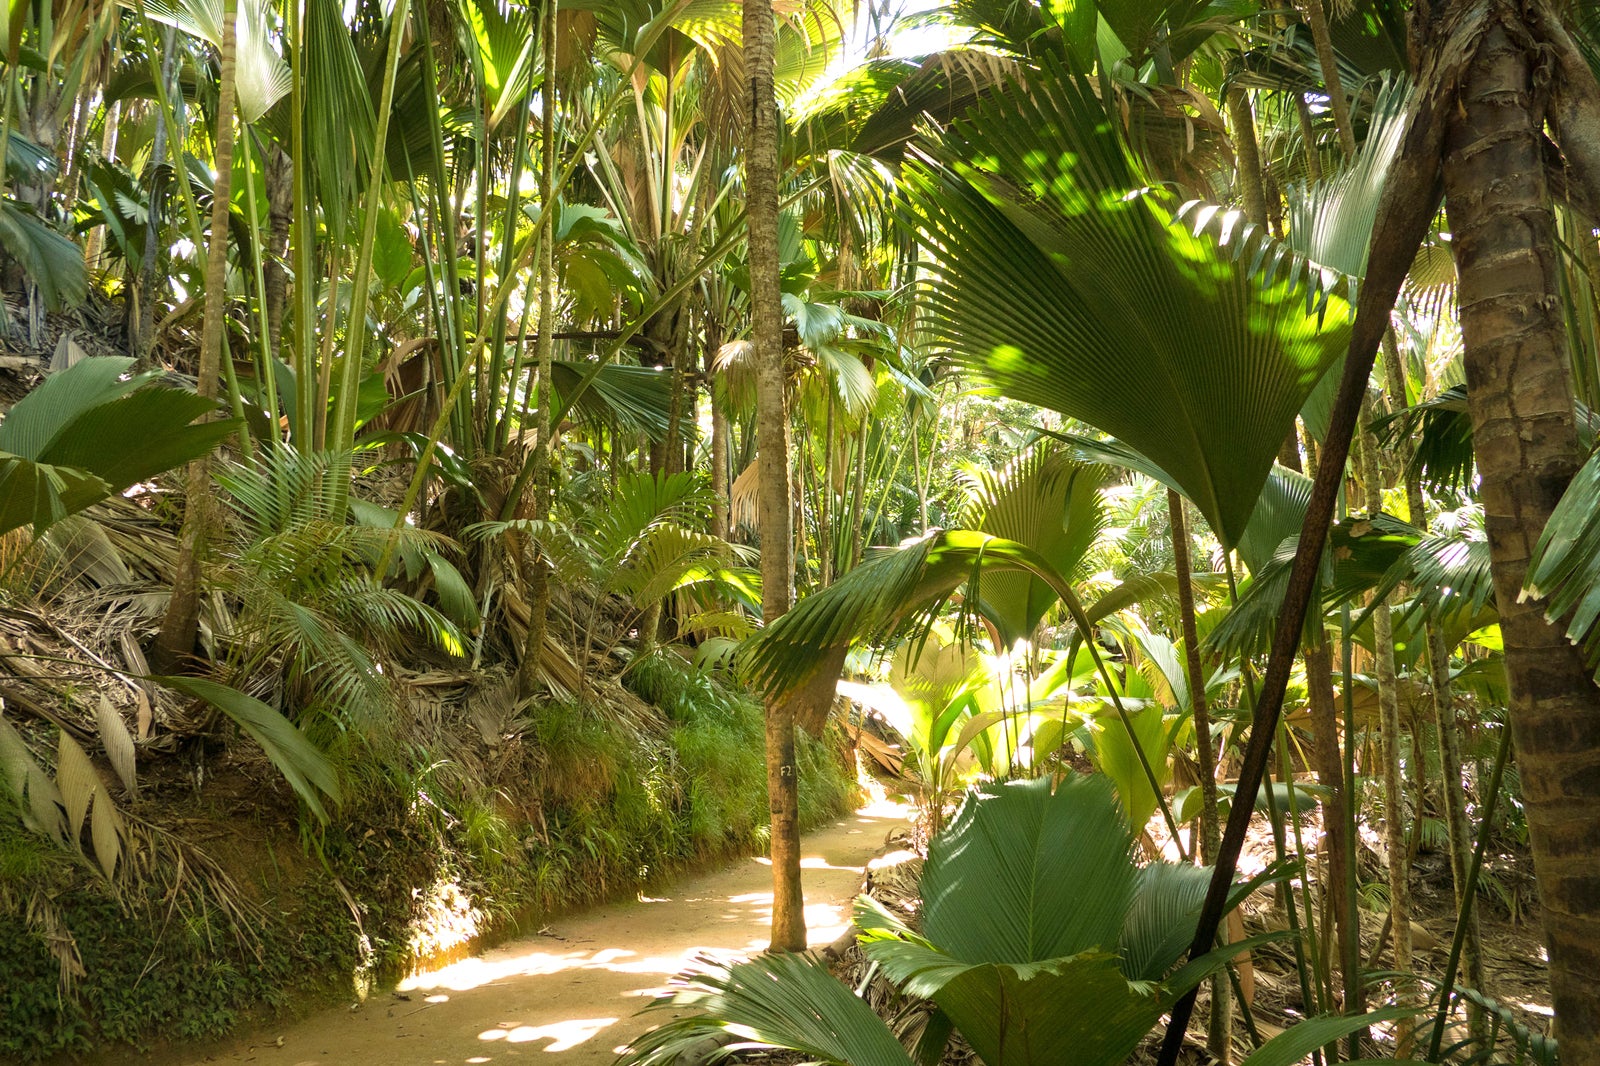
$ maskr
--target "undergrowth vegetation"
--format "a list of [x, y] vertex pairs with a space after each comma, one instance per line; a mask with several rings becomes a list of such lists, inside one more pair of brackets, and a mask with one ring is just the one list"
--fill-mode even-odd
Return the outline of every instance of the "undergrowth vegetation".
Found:
[[[14, 811], [0, 811], [0, 920], [15, 932], [0, 941], [0, 1061], [22, 1061], [109, 1044], [145, 1046], [157, 1037], [186, 1040], [221, 1036], [246, 1017], [299, 996], [346, 997], [395, 979], [414, 963], [537, 924], [561, 909], [626, 894], [688, 863], [764, 847], [766, 802], [759, 703], [661, 652], [639, 662], [628, 678], [636, 693], [662, 710], [667, 724], [653, 733], [622, 726], [608, 708], [575, 700], [553, 700], [531, 708], [514, 744], [526, 749], [519, 773], [488, 782], [461, 769], [444, 747], [363, 740], [348, 761], [365, 769], [347, 776], [342, 817], [325, 825], [303, 814], [297, 824], [258, 809], [249, 826], [227, 828], [227, 808], [193, 799], [193, 817], [233, 834], [222, 878], [201, 870], [177, 886], [152, 879], [135, 891], [113, 891], [90, 867], [24, 827]], [[845, 810], [856, 797], [855, 776], [836, 733], [800, 743], [802, 819], [812, 825]], [[64, 971], [52, 931], [69, 931], [78, 956]]]

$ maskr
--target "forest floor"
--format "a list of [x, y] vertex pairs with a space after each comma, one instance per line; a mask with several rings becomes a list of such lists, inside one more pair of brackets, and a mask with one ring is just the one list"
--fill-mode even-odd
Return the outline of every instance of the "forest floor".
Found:
[[[132, 1060], [151, 1066], [199, 1066], [206, 1063], [258, 1063], [267, 1066], [450, 1066], [532, 1060], [559, 1066], [610, 1064], [623, 1044], [670, 1017], [666, 1013], [638, 1016], [637, 1012], [699, 953], [744, 957], [766, 946], [771, 904], [771, 868], [763, 858], [748, 858], [681, 878], [635, 900], [606, 905], [555, 920], [540, 931], [466, 960], [405, 979], [394, 991], [211, 1045], [99, 1060], [107, 1066]], [[867, 863], [883, 850], [890, 835], [909, 821], [912, 811], [893, 802], [879, 802], [805, 836], [802, 862], [810, 943], [815, 949], [828, 945], [846, 930]]]

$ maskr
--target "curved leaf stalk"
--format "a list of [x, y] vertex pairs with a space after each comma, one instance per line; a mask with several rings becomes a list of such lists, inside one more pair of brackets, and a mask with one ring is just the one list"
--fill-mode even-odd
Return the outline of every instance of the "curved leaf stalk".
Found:
[[1489, 783], [1471, 865], [1467, 873], [1465, 888], [1465, 901], [1461, 909], [1452, 938], [1451, 950], [1440, 989], [1440, 1003], [1435, 1019], [1427, 1060], [1434, 1063], [1441, 1062], [1440, 1052], [1443, 1036], [1449, 1016], [1455, 983], [1463, 950], [1473, 918], [1473, 906], [1477, 893], [1477, 885], [1490, 835], [1504, 770], [1511, 749], [1511, 730], [1508, 723], [1504, 728]]
[[1074, 589], [1064, 580], [1056, 577], [1047, 579], [1060, 597], [1077, 625], [1097, 670], [1103, 680], [1118, 717], [1127, 733], [1129, 741], [1158, 805], [1181, 860], [1186, 863], [1192, 862], [1192, 855], [1184, 845], [1182, 836], [1161, 784], [1141, 743], [1131, 718], [1119, 695], [1119, 687], [1105, 663], [1093, 634], [1094, 630]]
[[[1199, 857], [1202, 863], [1214, 862], [1220, 843], [1216, 780], [1216, 760], [1205, 688], [1206, 680], [1200, 653], [1192, 580], [1189, 538], [1182, 496], [1169, 487], [1167, 499], [1182, 631], [1200, 776], [1201, 797]], [[1213, 978], [1211, 985], [1212, 1003], [1207, 1045], [1212, 1055], [1225, 1064], [1231, 1061], [1231, 1036], [1230, 987]], [[1241, 1007], [1249, 1010], [1242, 994], [1238, 999]]]

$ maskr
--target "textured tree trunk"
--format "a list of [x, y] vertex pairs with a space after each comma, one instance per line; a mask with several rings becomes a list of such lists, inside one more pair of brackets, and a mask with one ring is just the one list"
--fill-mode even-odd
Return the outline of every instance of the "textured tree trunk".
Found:
[[263, 266], [265, 298], [264, 310], [269, 339], [268, 350], [276, 358], [279, 351], [283, 316], [287, 290], [288, 270], [286, 261], [293, 218], [293, 164], [288, 154], [275, 144], [269, 144], [265, 153], [265, 188], [269, 224], [265, 262]]
[[[778, 238], [778, 137], [774, 79], [775, 17], [771, 0], [742, 0], [742, 27], [748, 89], [744, 155], [753, 319], [751, 335], [757, 366], [757, 424], [759, 475], [759, 516], [764, 620], [769, 625], [791, 606], [793, 575], [793, 523], [789, 468], [789, 451]], [[807, 947], [799, 858], [798, 803], [794, 711], [789, 701], [769, 699], [766, 710], [766, 746], [774, 890], [770, 949], [794, 952]]]
[[1448, 127], [1444, 171], [1447, 209], [1459, 275], [1459, 300], [1474, 438], [1511, 699], [1511, 720], [1543, 909], [1550, 977], [1563, 1062], [1570, 1066], [1600, 1064], [1600, 997], [1595, 994], [1595, 975], [1600, 972], [1600, 690], [1559, 627], [1545, 621], [1543, 605], [1521, 598], [1529, 553], [1582, 458], [1576, 432], [1551, 212], [1540, 151], [1543, 120], [1527, 38], [1517, 13], [1495, 4], [1462, 83], [1461, 102]]
[[711, 479], [713, 496], [711, 530], [714, 535], [726, 540], [731, 537], [730, 502], [731, 475], [730, 470], [730, 433], [727, 416], [718, 398], [714, 382], [714, 364], [721, 347], [721, 323], [708, 319], [706, 326], [706, 349], [704, 361], [711, 415]]
[[[1428, 673], [1441, 764], [1441, 790], [1447, 831], [1457, 914], [1465, 909], [1464, 893], [1474, 839], [1467, 818], [1459, 731], [1449, 671], [1449, 650], [1437, 625], [1430, 621], [1426, 626], [1425, 662]], [[1399, 461], [1404, 473], [1409, 522], [1425, 531], [1429, 521], [1418, 472], [1412, 467], [1409, 436], [1401, 435]], [[1469, 986], [1489, 994], [1483, 970], [1477, 910], [1470, 909], [1462, 955], [1462, 971]], [[1407, 406], [1406, 372], [1392, 335], [1385, 341], [1384, 354], [1390, 406], [1398, 412]], [[1475, 1021], [1482, 1019], [1482, 1012], [1474, 1007], [1470, 1012]], [[1419, 787], [1419, 803], [1423, 793]]]
[[1324, 841], [1327, 857], [1323, 894], [1322, 921], [1326, 958], [1332, 958], [1336, 949], [1340, 965], [1341, 987], [1352, 987], [1353, 969], [1358, 963], [1345, 948], [1351, 938], [1345, 936], [1349, 910], [1346, 867], [1348, 855], [1346, 797], [1344, 786], [1343, 758], [1339, 741], [1338, 713], [1333, 692], [1333, 646], [1324, 639], [1303, 651], [1314, 742], [1312, 752], [1319, 783], [1329, 791], [1323, 802]]
[[[538, 335], [536, 345], [538, 403], [535, 419], [535, 441], [530, 480], [533, 496], [533, 517], [539, 521], [549, 517], [552, 476], [553, 390], [551, 383], [554, 342], [554, 318], [557, 293], [554, 254], [556, 234], [553, 211], [556, 158], [554, 77], [547, 76], [542, 97], [540, 209], [545, 222], [539, 252]], [[519, 668], [518, 690], [525, 699], [536, 693], [541, 677], [540, 667], [548, 628], [551, 574], [548, 562], [534, 545], [528, 571], [530, 617]], [[546, 73], [556, 69], [558, 0], [547, 0], [542, 23], [542, 56]]]
[[[1217, 806], [1216, 763], [1206, 692], [1206, 677], [1201, 658], [1194, 599], [1188, 533], [1182, 498], [1176, 491], [1168, 489], [1168, 506], [1184, 648], [1198, 758], [1202, 804], [1200, 815], [1200, 845], [1198, 851], [1202, 863], [1214, 862], [1220, 846], [1221, 832]], [[1212, 1055], [1225, 1066], [1232, 1061], [1231, 983], [1225, 974], [1211, 980], [1211, 1015], [1209, 1020], [1207, 1046]]]
[[1311, 32], [1321, 71], [1323, 85], [1329, 97], [1330, 105], [1344, 155], [1348, 157], [1356, 153], [1356, 145], [1348, 100], [1343, 90], [1323, 0], [1306, 0], [1307, 22]]
[[1263, 227], [1267, 225], [1267, 202], [1263, 183], [1260, 153], [1253, 112], [1248, 95], [1242, 87], [1234, 86], [1228, 90], [1225, 100], [1235, 146], [1237, 184], [1245, 217], [1249, 221]]
[[[1393, 943], [1393, 969], [1404, 971], [1411, 969], [1410, 904], [1405, 792], [1400, 760], [1401, 740], [1397, 676], [1391, 610], [1386, 602], [1375, 605], [1372, 611], [1374, 660], [1380, 707], [1380, 753], [1385, 800], [1384, 834], [1390, 890], [1390, 926]], [[1383, 508], [1383, 475], [1378, 440], [1370, 428], [1375, 412], [1370, 393], [1365, 407], [1361, 443], [1361, 474], [1364, 484], [1366, 509], [1369, 517], [1378, 514]]]
[[[219, 52], [219, 83], [213, 197], [206, 262], [205, 295], [200, 357], [196, 388], [201, 396], [214, 400], [218, 395], [225, 326], [228, 225], [234, 147], [236, 0], [225, 0], [223, 11], [224, 32]], [[200, 565], [214, 521], [209, 456], [203, 456], [190, 464], [186, 474], [184, 518], [169, 604], [154, 649], [154, 661], [158, 668], [169, 672], [194, 651], [197, 637], [201, 588]]]

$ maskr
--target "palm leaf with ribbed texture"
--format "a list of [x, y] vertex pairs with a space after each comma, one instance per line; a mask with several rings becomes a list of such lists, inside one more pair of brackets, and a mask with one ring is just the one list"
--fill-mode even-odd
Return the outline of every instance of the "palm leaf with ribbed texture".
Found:
[[192, 424], [216, 405], [188, 391], [162, 387], [153, 374], [124, 377], [134, 361], [121, 357], [89, 358], [53, 375], [15, 405], [0, 426], [0, 533], [31, 524], [36, 534], [65, 517], [138, 482], [205, 454], [237, 429], [232, 420]]
[[258, 743], [308, 808], [322, 821], [327, 822], [327, 813], [322, 802], [323, 796], [339, 803], [341, 792], [336, 772], [323, 753], [277, 710], [257, 699], [229, 686], [203, 678], [158, 676], [153, 679], [169, 687], [206, 702], [222, 712]]
[[1573, 478], [1550, 517], [1530, 560], [1523, 596], [1544, 599], [1546, 617], [1558, 623], [1565, 618], [1567, 638], [1582, 649], [1590, 669], [1600, 668], [1600, 509], [1594, 505], [1600, 493], [1600, 450], [1593, 454]]
[[1116, 437], [1168, 472], [1229, 547], [1238, 543], [1278, 449], [1306, 398], [1349, 341], [1347, 308], [1335, 297], [1320, 311], [1307, 305], [1302, 282], [1292, 275], [1263, 283], [1253, 265], [1206, 233], [1197, 237], [1174, 223], [1175, 203], [1148, 188], [1114, 131], [1116, 124], [1080, 77], [1051, 68], [1024, 93], [1014, 87], [981, 105], [906, 171], [905, 213], [931, 256], [930, 318], [937, 341], [1011, 397], [1065, 413]]
[[781, 1048], [805, 1054], [808, 1062], [830, 1066], [912, 1066], [913, 1061], [885, 1022], [812, 956], [775, 954], [729, 966], [706, 960], [688, 976], [688, 987], [646, 1008], [650, 1010], [691, 1010], [695, 1013], [667, 1022], [634, 1041], [619, 1062], [619, 1066], [668, 1066], [687, 1060], [690, 1053], [704, 1055], [707, 1038], [729, 1040], [700, 1061], [720, 1062], [744, 1048]]
[[48, 225], [30, 210], [9, 199], [0, 200], [0, 246], [23, 270], [33, 282], [47, 308], [56, 311], [83, 303], [87, 296], [89, 279], [82, 250], [78, 245]]
[[922, 880], [923, 934], [947, 954], [962, 962], [1026, 963], [1072, 956], [1091, 950], [1115, 951], [1133, 896], [1138, 871], [1132, 860], [1134, 841], [1108, 778], [1072, 774], [1052, 790], [1049, 777], [972, 791], [946, 830], [931, 841]]
[[[1065, 579], [1076, 579], [1085, 556], [1106, 526], [1107, 515], [1101, 492], [1110, 475], [1107, 468], [1076, 463], [1060, 448], [1048, 443], [1032, 449], [997, 472], [982, 472], [973, 479], [970, 504], [961, 525], [1025, 544], [1037, 552]], [[1006, 648], [1032, 635], [1046, 613], [1060, 599], [1048, 583], [1021, 571], [990, 575], [981, 586], [986, 616], [996, 625]]]

